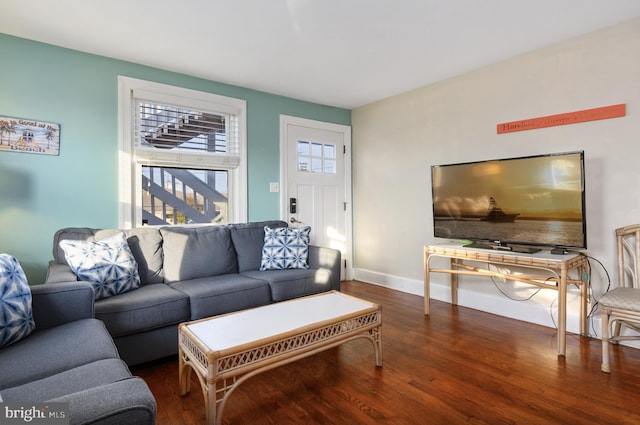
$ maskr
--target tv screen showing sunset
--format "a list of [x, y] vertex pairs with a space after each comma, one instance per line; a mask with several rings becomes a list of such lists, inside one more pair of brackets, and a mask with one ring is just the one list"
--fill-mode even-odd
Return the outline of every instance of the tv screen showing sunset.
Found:
[[568, 238], [570, 242], [564, 245], [580, 246], [584, 245], [584, 220], [583, 201], [584, 189], [582, 152], [571, 153], [437, 166], [432, 166], [432, 179], [434, 226], [435, 237], [504, 240], [527, 243], [555, 244], [562, 236], [544, 235], [512, 225], [503, 229], [489, 225], [493, 223], [526, 223], [532, 228], [534, 222], [547, 222], [538, 233], [554, 233], [550, 223], [579, 223], [580, 226], [569, 226], [557, 232], [565, 232], [567, 228], [571, 228]]

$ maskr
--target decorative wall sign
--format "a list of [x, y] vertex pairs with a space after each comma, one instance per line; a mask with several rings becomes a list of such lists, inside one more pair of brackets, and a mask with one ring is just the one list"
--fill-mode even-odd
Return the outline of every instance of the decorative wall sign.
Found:
[[0, 117], [0, 152], [5, 151], [53, 155], [59, 155], [60, 133], [60, 124], [44, 122], [28, 119], [4, 117]]
[[572, 112], [536, 118], [521, 120], [499, 124], [497, 126], [497, 132], [498, 134], [528, 130], [563, 125], [585, 122], [626, 116], [626, 104], [619, 104], [609, 106]]

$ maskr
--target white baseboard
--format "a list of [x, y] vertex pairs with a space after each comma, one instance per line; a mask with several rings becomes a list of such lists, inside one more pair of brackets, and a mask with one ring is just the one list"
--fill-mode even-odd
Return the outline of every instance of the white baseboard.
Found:
[[[548, 305], [524, 301], [515, 301], [499, 294], [495, 294], [465, 290], [463, 287], [458, 289], [458, 305], [475, 309], [527, 322], [555, 328], [557, 320], [555, 315], [553, 319]], [[424, 297], [424, 281], [383, 274], [369, 270], [353, 268], [354, 280], [360, 281]], [[431, 299], [451, 303], [451, 286], [431, 281], [430, 292]], [[580, 330], [579, 312], [567, 311], [567, 332], [579, 334]], [[600, 333], [600, 322], [599, 317], [593, 324], [598, 334]], [[589, 335], [594, 333], [591, 322], [589, 322]]]

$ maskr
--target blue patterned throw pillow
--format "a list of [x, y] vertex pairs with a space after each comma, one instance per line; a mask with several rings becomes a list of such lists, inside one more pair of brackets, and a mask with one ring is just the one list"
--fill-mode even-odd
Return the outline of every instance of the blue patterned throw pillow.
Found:
[[25, 275], [17, 259], [11, 255], [5, 254], [0, 254], [0, 348], [11, 344], [30, 334], [35, 328], [35, 323], [32, 314], [32, 298], [30, 288]]
[[114, 236], [93, 242], [78, 240], [63, 240], [59, 242], [60, 248], [64, 251], [67, 262], [75, 274], [82, 280], [91, 282], [94, 288], [96, 300], [109, 297], [135, 289], [140, 286], [140, 281], [137, 264], [129, 247], [124, 233], [119, 233]]
[[292, 228], [282, 227], [273, 229], [268, 226], [264, 226], [265, 233], [261, 264], [260, 270], [304, 269], [309, 269], [307, 261], [308, 255], [309, 236], [311, 228], [307, 226], [300, 228]]

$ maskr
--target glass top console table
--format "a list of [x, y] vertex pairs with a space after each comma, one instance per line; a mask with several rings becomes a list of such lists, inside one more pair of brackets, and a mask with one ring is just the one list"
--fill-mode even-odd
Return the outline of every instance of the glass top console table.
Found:
[[[428, 245], [424, 247], [424, 309], [425, 315], [429, 315], [430, 292], [430, 273], [447, 273], [451, 275], [451, 301], [453, 305], [457, 305], [458, 275], [470, 275], [490, 277], [497, 277], [526, 283], [539, 287], [552, 289], [558, 291], [558, 336], [557, 347], [558, 355], [565, 355], [566, 349], [566, 327], [567, 285], [574, 284], [580, 288], [580, 334], [587, 337], [588, 263], [587, 257], [578, 253], [571, 253], [564, 255], [554, 255], [547, 251], [542, 251], [532, 254], [524, 254], [507, 251], [497, 251], [464, 247], [455, 243]], [[477, 267], [470, 263], [476, 262], [505, 267], [511, 266], [531, 270], [531, 274], [522, 274], [514, 275]], [[429, 261], [434, 257], [442, 257], [450, 259], [448, 268], [432, 268]], [[536, 276], [536, 270], [550, 272], [552, 277], [542, 276], [539, 272]], [[578, 277], [573, 279], [569, 277], [569, 272]]]

